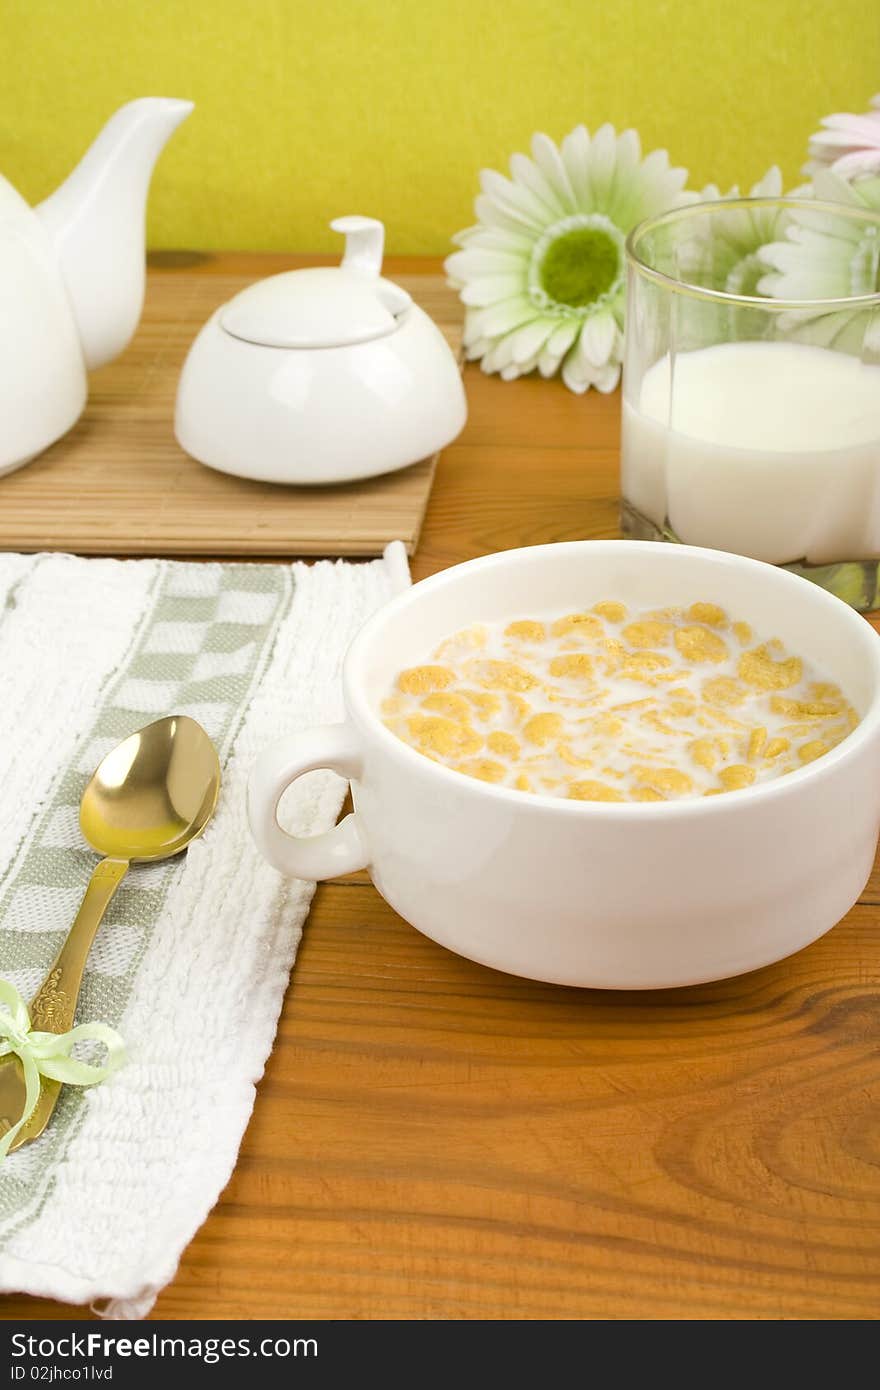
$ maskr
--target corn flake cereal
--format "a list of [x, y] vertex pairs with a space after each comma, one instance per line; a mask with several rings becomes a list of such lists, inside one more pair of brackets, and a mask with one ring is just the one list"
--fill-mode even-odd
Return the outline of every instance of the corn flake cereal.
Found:
[[733, 619], [714, 602], [696, 601], [687, 608], [635, 611], [610, 598], [584, 611], [520, 616], [502, 623], [479, 623], [447, 637], [424, 663], [401, 670], [381, 709], [384, 721], [395, 734], [429, 758], [483, 782], [580, 801], [613, 802], [658, 802], [721, 794], [755, 785], [805, 766], [838, 745], [859, 721], [841, 690], [775, 638], [760, 641], [747, 623]]

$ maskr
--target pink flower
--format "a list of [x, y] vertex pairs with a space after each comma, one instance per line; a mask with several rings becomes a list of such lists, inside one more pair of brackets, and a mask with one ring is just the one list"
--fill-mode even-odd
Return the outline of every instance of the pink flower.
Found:
[[829, 167], [842, 178], [852, 179], [865, 174], [880, 174], [880, 93], [871, 100], [872, 111], [864, 114], [838, 113], [827, 116], [820, 123], [823, 128], [810, 138], [808, 149], [811, 160], [803, 170], [811, 174], [824, 167]]

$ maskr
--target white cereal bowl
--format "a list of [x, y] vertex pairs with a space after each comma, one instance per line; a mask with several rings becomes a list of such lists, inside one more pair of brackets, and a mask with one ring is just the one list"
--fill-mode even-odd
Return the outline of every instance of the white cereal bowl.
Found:
[[[880, 639], [862, 617], [817, 586], [762, 562], [700, 548], [628, 541], [587, 541], [511, 550], [451, 568], [399, 595], [368, 622], [349, 648], [343, 672], [347, 722], [303, 732], [264, 751], [253, 771], [248, 799], [252, 833], [265, 856], [285, 874], [320, 879], [367, 867], [378, 890], [399, 914], [429, 937], [465, 957], [522, 976], [570, 985], [620, 989], [645, 989], [687, 985], [735, 975], [779, 960], [825, 934], [856, 902], [872, 867], [880, 826]], [[488, 785], [428, 760], [384, 728], [378, 709], [399, 669], [425, 659], [441, 638], [470, 623], [585, 607], [610, 597], [634, 607], [686, 606], [697, 600], [717, 603], [765, 637], [777, 636], [840, 685], [862, 720], [856, 729], [827, 755], [779, 779], [715, 797], [666, 803], [597, 803], [569, 801]], [[280, 797], [295, 777], [323, 766], [351, 779], [355, 812], [327, 834], [301, 840], [284, 833], [275, 816]]]

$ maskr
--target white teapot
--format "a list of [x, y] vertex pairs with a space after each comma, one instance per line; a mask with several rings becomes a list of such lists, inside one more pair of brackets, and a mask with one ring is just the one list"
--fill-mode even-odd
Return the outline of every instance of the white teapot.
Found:
[[178, 441], [191, 456], [216, 470], [258, 480], [291, 484], [332, 484], [394, 471], [433, 454], [457, 436], [466, 420], [466, 403], [458, 365], [440, 330], [401, 287], [381, 277], [384, 224], [363, 216], [339, 218], [330, 225], [347, 238], [341, 266], [291, 271], [265, 279], [245, 289], [214, 313], [191, 346], [179, 383], [175, 424]]
[[67, 431], [79, 417], [87, 397], [87, 369], [105, 364], [124, 349], [138, 325], [144, 296], [144, 213], [151, 172], [166, 140], [193, 108], [191, 101], [146, 97], [127, 104], [115, 113], [67, 180], [47, 200], [32, 209], [1, 175], [0, 181], [0, 475], [23, 465]]

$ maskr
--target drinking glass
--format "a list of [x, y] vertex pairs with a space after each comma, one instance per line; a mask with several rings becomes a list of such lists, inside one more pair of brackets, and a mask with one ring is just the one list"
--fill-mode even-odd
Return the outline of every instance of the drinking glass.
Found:
[[669, 211], [636, 227], [627, 241], [628, 283], [624, 363], [621, 474], [623, 536], [672, 541], [730, 551], [784, 566], [825, 587], [863, 612], [880, 604], [880, 213], [861, 205], [792, 198], [719, 199]]

